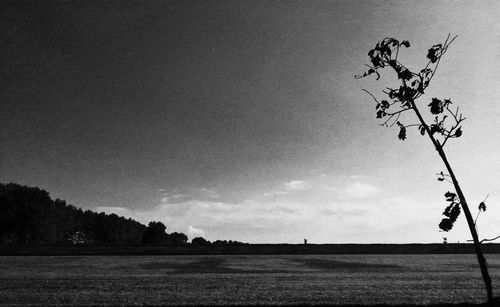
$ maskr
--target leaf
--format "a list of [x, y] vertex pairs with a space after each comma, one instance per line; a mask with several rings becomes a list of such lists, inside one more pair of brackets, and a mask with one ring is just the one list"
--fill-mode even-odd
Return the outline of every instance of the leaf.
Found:
[[478, 207], [478, 210], [481, 211], [485, 212], [486, 211], [486, 207], [485, 202], [481, 202]]
[[455, 221], [456, 221], [461, 212], [461, 211], [459, 203], [452, 203], [447, 207], [443, 213], [446, 217], [447, 218], [443, 218], [439, 225], [439, 228], [446, 232], [452, 229]]
[[450, 217], [451, 215], [452, 208], [454, 207], [454, 203], [451, 204], [445, 208], [444, 212], [442, 214], [447, 217]]
[[456, 197], [456, 194], [452, 192], [448, 192], [450, 191], [447, 192], [443, 195], [445, 196], [447, 201], [454, 201]]
[[410, 45], [409, 41], [405, 40], [401, 42], [401, 45], [406, 47], [407, 48], [411, 47], [410, 46]]
[[439, 177], [438, 180], [439, 181], [444, 181], [444, 178], [443, 177]]
[[442, 45], [440, 44], [436, 44], [438, 45], [435, 45], [428, 50], [427, 58], [429, 58], [431, 62], [431, 63], [435, 63], [438, 60], [439, 56], [438, 54], [441, 49], [442, 49]]
[[381, 60], [382, 59], [378, 56], [374, 56], [376, 57], [372, 57], [371, 60], [372, 64], [376, 67], [380, 67], [382, 63]]
[[403, 71], [399, 73], [399, 78], [403, 80], [408, 80], [412, 78], [412, 74], [410, 70], [406, 69], [404, 70]]
[[442, 113], [444, 109], [443, 106], [443, 102], [440, 100], [436, 98], [432, 98], [432, 100], [430, 104], [428, 105], [430, 108], [430, 112], [435, 115], [438, 114]]
[[435, 51], [432, 49], [431, 48], [428, 52], [427, 57], [428, 58], [430, 59], [431, 63], [435, 63], [437, 60], [437, 56], [436, 58]]
[[400, 124], [400, 130], [398, 136], [399, 139], [404, 141], [406, 138], [406, 127], [404, 127], [404, 126]]
[[388, 95], [389, 97], [390, 98], [392, 99], [396, 98], [399, 94], [398, 90], [392, 89], [391, 89]]
[[435, 133], [442, 133], [443, 131], [443, 127], [442, 129], [441, 125], [437, 124], [432, 124], [430, 127], [430, 134], [433, 135]]
[[444, 231], [447, 232], [452, 229], [453, 225], [453, 224], [450, 219], [446, 218], [443, 218], [439, 225], [439, 228]]
[[426, 69], [422, 69], [420, 72], [422, 76], [426, 77], [433, 72], [432, 71], [430, 68], [424, 68]]
[[454, 136], [458, 138], [458, 137], [462, 136], [462, 133], [461, 126], [455, 131]]
[[390, 57], [391, 55], [391, 49], [387, 46], [386, 46], [383, 51], [385, 53]]
[[420, 133], [423, 137], [425, 134], [425, 130], [426, 132], [425, 127], [421, 126], [420, 125], [419, 131], [420, 129]]

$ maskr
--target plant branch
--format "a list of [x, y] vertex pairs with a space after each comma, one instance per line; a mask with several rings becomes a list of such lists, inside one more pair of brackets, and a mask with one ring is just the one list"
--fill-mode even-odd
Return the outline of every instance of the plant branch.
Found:
[[380, 104], [380, 103], [372, 93], [367, 90], [363, 88], [362, 90], [371, 96], [376, 103], [379, 104]]
[[[367, 76], [375, 72], [379, 69], [390, 67], [396, 72], [398, 78], [401, 82], [399, 89], [386, 88], [389, 90], [384, 92], [394, 102], [390, 104], [384, 100], [380, 103], [371, 93], [364, 89], [374, 100], [377, 104], [377, 118], [389, 116], [381, 125], [387, 126], [390, 121], [394, 121], [391, 126], [397, 122], [401, 129], [398, 137], [403, 141], [406, 137], [406, 126], [397, 121], [402, 113], [411, 109], [414, 110], [420, 124], [419, 130], [423, 136], [426, 132], [444, 164], [448, 174], [446, 179], [442, 171], [440, 181], [446, 180], [453, 184], [456, 194], [448, 191], [445, 195], [453, 206], [460, 206], [456, 208], [460, 214], [460, 207], [464, 213], [471, 235], [487, 294], [488, 302], [493, 303], [493, 294], [491, 282], [485, 258], [481, 248], [481, 242], [495, 240], [499, 238], [479, 240], [476, 226], [477, 216], [474, 220], [464, 195], [443, 148], [449, 138], [456, 138], [461, 136], [461, 124], [465, 119], [458, 109], [454, 112], [449, 109], [450, 100], [445, 100], [444, 105], [455, 121], [448, 130], [444, 125], [447, 115], [443, 115], [440, 121], [437, 115], [434, 123], [430, 127], [424, 119], [415, 101], [423, 95], [436, 73], [442, 57], [457, 37], [448, 34], [444, 43], [435, 45], [429, 50], [427, 56], [429, 60], [426, 66], [417, 74], [410, 71], [397, 60], [399, 53], [400, 46], [410, 47], [407, 41], [400, 43], [397, 39], [386, 38], [375, 46], [368, 54], [374, 67], [362, 76]], [[443, 112], [442, 105], [435, 105], [434, 99], [431, 105], [431, 114], [439, 114]], [[400, 103], [401, 110], [390, 113], [384, 112], [396, 102]], [[435, 133], [444, 137], [442, 144]], [[444, 214], [450, 218], [449, 206]], [[443, 104], [439, 99], [436, 103]], [[395, 53], [395, 58], [391, 55]]]
[[[485, 242], [489, 242], [494, 241], [500, 238], [500, 236], [497, 236], [497, 237], [489, 239], [483, 239], [479, 242], [481, 243]], [[473, 240], [469, 240], [471, 239], [467, 240], [467, 242], [473, 242]]]

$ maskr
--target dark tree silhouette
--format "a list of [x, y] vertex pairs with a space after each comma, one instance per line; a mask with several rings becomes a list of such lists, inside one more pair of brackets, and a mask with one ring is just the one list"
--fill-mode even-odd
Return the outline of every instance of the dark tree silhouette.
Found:
[[[0, 244], [143, 244], [185, 245], [189, 242], [187, 235], [180, 232], [167, 233], [165, 225], [161, 222], [151, 222], [146, 226], [130, 218], [121, 217], [115, 214], [97, 213], [89, 210], [84, 211], [60, 199], [52, 200], [48, 192], [40, 188], [24, 186], [14, 183], [0, 184]], [[243, 243], [235, 241], [217, 241], [227, 245], [234, 245]], [[200, 239], [205, 240], [204, 246], [211, 243], [202, 238], [196, 238], [194, 244], [200, 243]]]
[[166, 228], [166, 226], [161, 222], [157, 222], [154, 221], [150, 222], [147, 228], [144, 232], [142, 238], [142, 243], [151, 244], [163, 244], [167, 243], [168, 237], [167, 233], [165, 232]]
[[45, 244], [63, 243], [68, 244], [83, 243], [116, 244], [140, 243], [141, 237], [146, 227], [137, 221], [120, 217], [115, 214], [96, 213], [89, 210], [84, 211], [59, 199], [52, 200], [47, 191], [34, 187], [23, 186], [15, 183], [0, 184], [0, 243]]
[[[390, 67], [396, 74], [400, 85], [396, 88], [388, 88], [383, 92], [388, 96], [388, 100], [379, 100], [371, 93], [363, 88], [375, 101], [376, 117], [382, 120], [381, 126], [391, 127], [396, 125], [399, 129], [398, 137], [401, 141], [406, 139], [408, 128], [416, 128], [422, 136], [427, 135], [445, 165], [446, 173], [442, 171], [438, 174], [438, 180], [451, 183], [454, 188], [454, 192], [449, 191], [444, 194], [448, 205], [443, 213], [444, 217], [439, 225], [440, 230], [447, 231], [451, 230], [462, 209], [463, 210], [473, 239], [475, 250], [485, 285], [488, 302], [493, 305], [493, 297], [491, 281], [486, 263], [478, 236], [475, 222], [458, 181], [444, 150], [448, 140], [458, 138], [462, 135], [462, 122], [466, 119], [459, 111], [459, 107], [453, 108], [454, 103], [449, 99], [432, 98], [429, 102], [417, 101], [425, 92], [437, 70], [443, 55], [447, 52], [449, 47], [456, 38], [449, 35], [443, 43], [432, 46], [428, 51], [427, 55], [428, 63], [421, 71], [412, 71], [397, 60], [400, 50], [411, 47], [407, 40], [400, 41], [393, 38], [386, 38], [377, 44], [368, 54], [371, 64], [366, 66], [370, 67], [364, 74], [355, 76], [359, 79], [370, 75], [375, 75], [378, 81], [381, 77], [379, 70]], [[400, 121], [401, 115], [410, 110], [416, 115], [418, 122], [407, 124]], [[483, 200], [478, 207], [479, 212], [487, 210]], [[428, 107], [430, 119], [422, 113], [423, 107]]]
[[168, 238], [168, 243], [172, 245], [183, 245], [187, 244], [188, 240], [188, 238], [186, 234], [177, 232], [174, 232], [168, 235], [169, 239]]
[[199, 246], [203, 246], [210, 245], [210, 241], [208, 241], [202, 237], [196, 237], [192, 239], [191, 244], [194, 245]]

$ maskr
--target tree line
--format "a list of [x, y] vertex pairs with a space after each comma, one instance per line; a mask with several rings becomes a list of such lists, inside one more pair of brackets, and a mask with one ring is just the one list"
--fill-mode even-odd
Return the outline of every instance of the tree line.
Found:
[[[0, 243], [5, 244], [150, 244], [183, 245], [188, 244], [188, 238], [186, 234], [178, 232], [167, 233], [165, 224], [154, 221], [147, 226], [130, 218], [121, 217], [115, 214], [96, 213], [90, 210], [83, 210], [60, 199], [52, 199], [47, 191], [36, 187], [30, 187], [14, 183], [0, 184]], [[201, 237], [192, 239], [191, 245], [220, 245], [243, 244], [236, 241], [216, 241], [212, 243]]]

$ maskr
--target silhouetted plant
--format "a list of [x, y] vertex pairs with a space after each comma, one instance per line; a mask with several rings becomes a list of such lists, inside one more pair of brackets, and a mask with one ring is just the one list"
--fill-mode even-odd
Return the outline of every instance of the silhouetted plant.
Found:
[[211, 244], [209, 240], [208, 242], [205, 238], [201, 237], [196, 237], [192, 239], [191, 243], [192, 245], [201, 246], [206, 246]]
[[168, 235], [169, 244], [174, 245], [186, 245], [188, 242], [188, 238], [186, 234], [177, 232], [174, 232]]
[[147, 227], [131, 219], [126, 219], [115, 214], [96, 213], [89, 210], [84, 211], [60, 199], [52, 200], [48, 192], [36, 187], [30, 187], [12, 183], [0, 184], [0, 244], [11, 244], [15, 243], [30, 244], [85, 244], [89, 243], [108, 244], [121, 244], [140, 243], [141, 235]]
[[[432, 98], [429, 102], [417, 101], [425, 92], [435, 74], [441, 59], [457, 36], [451, 38], [449, 34], [443, 43], [432, 46], [428, 51], [427, 55], [428, 63], [424, 68], [416, 72], [410, 70], [397, 59], [401, 49], [410, 47], [410, 43], [406, 40], [400, 41], [394, 38], [386, 38], [377, 44], [368, 54], [371, 64], [367, 65], [369, 69], [364, 74], [355, 76], [357, 79], [373, 75], [379, 80], [381, 76], [379, 70], [390, 67], [395, 72], [400, 83], [398, 88], [387, 87], [383, 92], [388, 96], [388, 100], [379, 100], [371, 93], [365, 89], [362, 89], [375, 100], [376, 117], [382, 120], [381, 125], [387, 127], [398, 126], [398, 139], [406, 140], [408, 128], [416, 128], [422, 136], [427, 134], [445, 165], [447, 173], [439, 172], [438, 181], [446, 181], [453, 184], [455, 192], [448, 191], [444, 194], [448, 204], [443, 213], [444, 217], [438, 227], [444, 231], [451, 230], [462, 209], [466, 218], [473, 240], [477, 257], [487, 293], [488, 302], [493, 305], [493, 298], [491, 280], [478, 236], [475, 222], [458, 181], [444, 151], [444, 147], [448, 140], [462, 136], [462, 122], [466, 119], [459, 111], [459, 107], [453, 108], [454, 103], [449, 99]], [[413, 111], [419, 122], [407, 124], [400, 122], [401, 114], [408, 111]], [[433, 120], [429, 122], [424, 119], [421, 109], [427, 106]], [[484, 200], [478, 207], [479, 213], [487, 210]]]
[[142, 236], [142, 243], [149, 244], [163, 244], [167, 243], [168, 239], [168, 234], [164, 231], [166, 230], [166, 226], [161, 222], [151, 221]]

